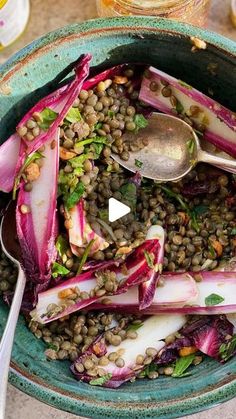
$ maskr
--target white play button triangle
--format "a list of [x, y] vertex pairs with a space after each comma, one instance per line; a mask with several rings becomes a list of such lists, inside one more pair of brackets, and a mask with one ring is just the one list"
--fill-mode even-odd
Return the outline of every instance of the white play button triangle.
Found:
[[113, 222], [124, 216], [128, 214], [131, 210], [128, 206], [119, 201], [114, 198], [110, 198], [108, 204], [108, 217], [110, 222]]

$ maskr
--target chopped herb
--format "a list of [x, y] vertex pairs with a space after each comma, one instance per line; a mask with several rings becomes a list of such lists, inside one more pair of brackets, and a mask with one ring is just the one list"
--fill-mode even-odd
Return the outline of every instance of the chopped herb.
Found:
[[69, 162], [73, 168], [82, 168], [85, 161], [91, 157], [91, 154], [89, 153], [84, 153], [80, 155], [72, 158]]
[[236, 235], [236, 227], [235, 227], [231, 230], [230, 235]]
[[95, 124], [94, 129], [96, 130], [101, 129], [103, 125], [102, 122], [97, 122], [99, 123]]
[[[209, 207], [206, 205], [202, 205], [204, 204], [196, 206], [195, 205], [194, 210], [195, 214], [199, 216], [202, 215], [208, 211]], [[235, 230], [235, 235], [236, 233], [236, 228]]]
[[147, 262], [148, 266], [156, 272], [160, 271], [159, 270], [159, 264], [154, 264], [155, 257], [153, 253], [147, 252], [149, 251], [144, 250], [144, 255]]
[[192, 156], [194, 154], [195, 150], [195, 140], [192, 138], [187, 141], [187, 146], [190, 156]]
[[40, 114], [42, 121], [43, 122], [38, 122], [38, 126], [44, 131], [47, 131], [53, 122], [54, 122], [58, 115], [58, 113], [49, 108], [45, 108]]
[[94, 152], [95, 154], [93, 158], [95, 159], [99, 158], [100, 155], [104, 147], [104, 144], [102, 143], [94, 143], [96, 142], [92, 143], [90, 147]]
[[126, 201], [132, 210], [133, 211], [135, 211], [136, 207], [137, 199], [137, 190], [135, 184], [130, 182], [131, 183], [127, 183], [121, 186], [120, 191], [124, 200]]
[[172, 198], [176, 199], [179, 203], [182, 209], [183, 209], [187, 212], [190, 212], [190, 210], [188, 206], [184, 201], [184, 198], [179, 194], [174, 192], [169, 188], [165, 186], [161, 185], [160, 186], [160, 187], [166, 194], [168, 196], [171, 198]]
[[143, 162], [137, 159], [135, 159], [135, 166], [139, 168], [141, 168], [143, 166]]
[[47, 342], [47, 347], [50, 349], [57, 351], [58, 351], [58, 347], [52, 343], [50, 341], [48, 344]]
[[178, 80], [179, 84], [184, 87], [185, 87], [190, 90], [194, 89], [193, 88], [192, 86], [185, 82], [181, 80]]
[[214, 248], [211, 243], [208, 243], [208, 246], [209, 252], [212, 258], [215, 258], [216, 257], [216, 253]]
[[34, 152], [34, 153], [26, 157], [26, 158], [16, 178], [15, 178], [13, 190], [13, 201], [16, 197], [16, 192], [20, 182], [21, 177], [26, 168], [33, 162], [36, 160], [44, 157], [42, 153], [38, 152]]
[[234, 334], [230, 340], [226, 343], [223, 343], [220, 347], [219, 352], [222, 360], [226, 362], [229, 359], [235, 354], [236, 350], [236, 334]]
[[224, 301], [225, 299], [219, 295], [214, 293], [212, 294], [211, 294], [205, 298], [205, 305], [208, 306], [213, 306], [218, 305]]
[[68, 243], [66, 239], [61, 235], [59, 235], [56, 241], [56, 243], [55, 245], [59, 255], [62, 259], [63, 255], [65, 255], [67, 250], [68, 250]]
[[192, 212], [189, 207], [182, 196], [183, 195], [174, 192], [169, 188], [165, 186], [161, 185], [159, 185], [161, 189], [165, 192], [167, 196], [176, 200], [179, 202], [181, 208], [188, 214], [191, 219], [192, 227], [198, 232], [201, 230], [197, 221], [196, 215], [193, 210]]
[[134, 118], [134, 122], [136, 125], [135, 133], [136, 131], [136, 133], [140, 130], [138, 129], [146, 128], [148, 125], [148, 120], [141, 114], [136, 114]]
[[139, 377], [142, 378], [148, 377], [150, 373], [158, 371], [158, 366], [153, 363], [151, 363], [151, 364], [147, 366], [144, 370], [139, 373]]
[[106, 221], [108, 220], [108, 210], [106, 209], [101, 209], [98, 211], [99, 217], [100, 219]]
[[112, 378], [112, 374], [110, 373], [108, 373], [103, 376], [96, 379], [94, 379], [89, 382], [89, 384], [96, 386], [101, 386], [106, 383]]
[[198, 232], [200, 231], [200, 227], [198, 222], [197, 220], [197, 216], [195, 212], [196, 211], [191, 211], [188, 213], [191, 218], [191, 226]]
[[127, 328], [126, 331], [136, 331], [140, 329], [143, 325], [143, 323], [135, 324], [134, 323], [130, 324]]
[[78, 108], [71, 107], [64, 120], [64, 123], [73, 123], [80, 122], [82, 118], [81, 119], [81, 114]]
[[70, 271], [67, 268], [60, 264], [56, 262], [54, 262], [52, 266], [52, 276], [53, 278], [57, 278], [59, 276], [63, 276], [67, 275]]
[[95, 138], [90, 138], [77, 142], [76, 145], [77, 147], [81, 147], [89, 144], [96, 143], [106, 144], [107, 142], [107, 138], [105, 137], [93, 137]]
[[78, 167], [74, 169], [73, 173], [78, 177], [82, 176], [84, 172], [83, 168], [82, 167]]
[[177, 99], [176, 107], [175, 107], [178, 114], [182, 114], [184, 110], [184, 108], [180, 101], [178, 100]]
[[84, 192], [84, 185], [82, 182], [78, 182], [78, 183], [73, 191], [67, 196], [64, 195], [64, 201], [65, 205], [68, 210], [72, 208], [78, 203]]
[[192, 363], [193, 359], [194, 361], [195, 356], [194, 354], [190, 354], [190, 355], [183, 357], [179, 358], [176, 362], [173, 374], [172, 373], [172, 377], [178, 378], [183, 377], [189, 375], [189, 373], [185, 373], [185, 372], [189, 367]]
[[108, 115], [109, 118], [113, 118], [113, 117], [115, 114], [115, 112], [110, 110], [109, 110], [107, 115]]
[[85, 249], [83, 254], [77, 271], [77, 275], [79, 275], [80, 274], [85, 263], [89, 255], [89, 253], [93, 244], [94, 244], [95, 240], [96, 239], [92, 239], [88, 244]]

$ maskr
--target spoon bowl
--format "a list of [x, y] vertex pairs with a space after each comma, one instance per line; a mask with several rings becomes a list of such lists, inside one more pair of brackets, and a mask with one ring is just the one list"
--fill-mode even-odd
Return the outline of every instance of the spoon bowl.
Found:
[[214, 155], [202, 150], [199, 139], [193, 128], [184, 121], [176, 117], [160, 113], [154, 112], [148, 120], [148, 124], [146, 128], [142, 129], [137, 133], [129, 133], [124, 135], [123, 139], [134, 144], [139, 141], [145, 140], [149, 145], [136, 152], [130, 152], [129, 160], [125, 161], [113, 152], [112, 156], [121, 166], [133, 172], [139, 171], [141, 175], [147, 178], [162, 182], [173, 181], [177, 181], [189, 173], [196, 164], [201, 161], [211, 164], [233, 173], [236, 173], [236, 161]]

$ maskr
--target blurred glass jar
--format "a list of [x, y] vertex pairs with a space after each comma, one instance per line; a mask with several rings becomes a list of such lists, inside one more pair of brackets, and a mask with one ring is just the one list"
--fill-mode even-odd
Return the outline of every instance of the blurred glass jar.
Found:
[[134, 15], [153, 16], [174, 19], [184, 22], [193, 24], [197, 26], [204, 26], [207, 20], [210, 4], [210, 0], [97, 0], [97, 7], [99, 16], [103, 17], [129, 15]]
[[30, 8], [29, 0], [0, 0], [0, 50], [6, 47], [16, 40], [23, 32], [28, 21], [29, 16]]

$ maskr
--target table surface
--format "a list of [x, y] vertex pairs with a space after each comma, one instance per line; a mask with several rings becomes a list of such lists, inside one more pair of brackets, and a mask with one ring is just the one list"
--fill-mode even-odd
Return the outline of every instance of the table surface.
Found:
[[[70, 0], [49, 0], [33, 0], [31, 3], [31, 13], [30, 20], [24, 33], [15, 43], [0, 53], [0, 63], [2, 63], [15, 52], [36, 38], [47, 32], [71, 23], [77, 22], [96, 17], [96, 13], [95, 0], [82, 0], [78, 1]], [[18, 390], [9, 385], [7, 403], [6, 419], [24, 419], [28, 418], [37, 419], [76, 419], [78, 417], [55, 409], [45, 405], [22, 393]], [[229, 10], [230, 0], [212, 0], [212, 5], [208, 27], [213, 30], [226, 36], [236, 41], [236, 29], [233, 28], [229, 20]], [[213, 409], [191, 416], [192, 419], [232, 419], [236, 418], [236, 398]]]

